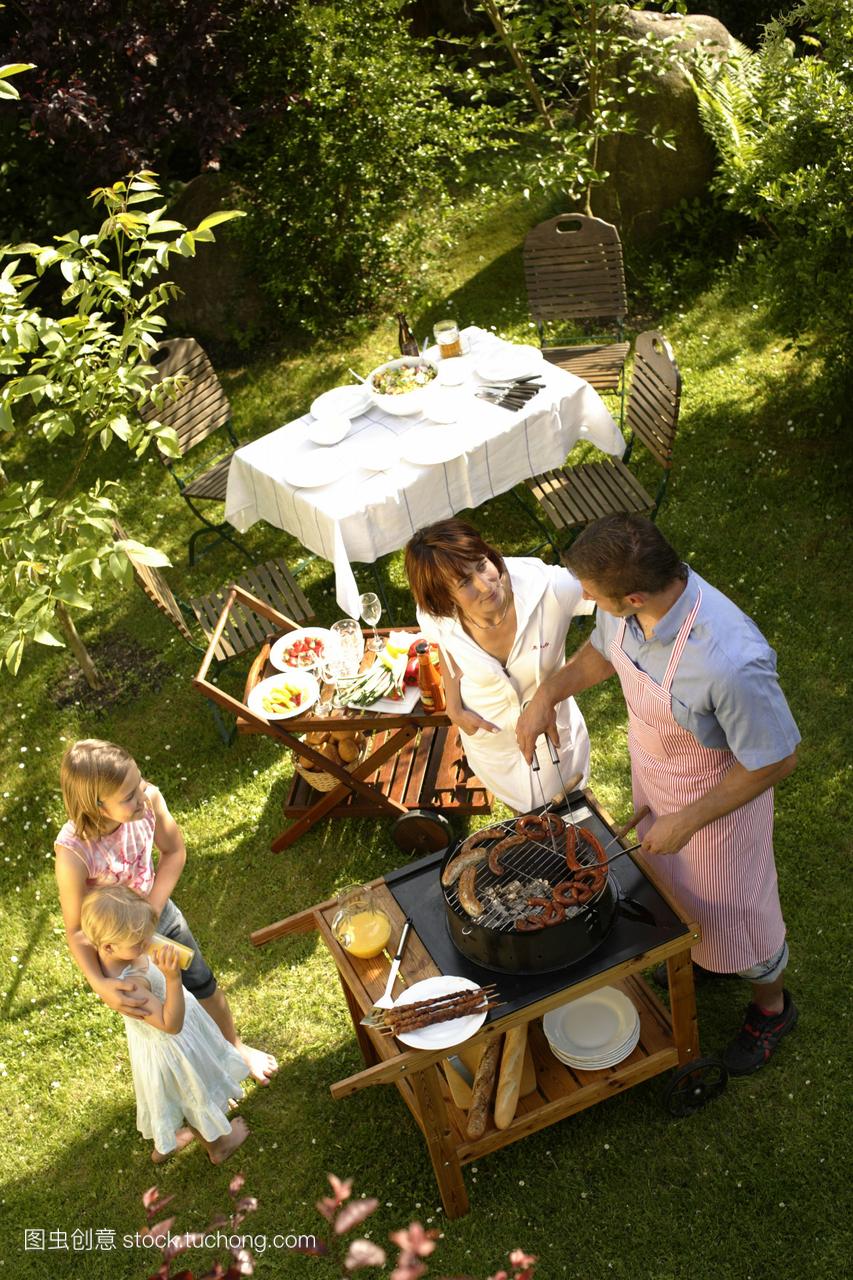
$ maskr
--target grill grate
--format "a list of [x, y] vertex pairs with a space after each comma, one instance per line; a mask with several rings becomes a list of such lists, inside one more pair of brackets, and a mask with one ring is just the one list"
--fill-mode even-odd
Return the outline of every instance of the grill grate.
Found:
[[[565, 834], [555, 835], [556, 853], [550, 837], [542, 842], [530, 840], [512, 847], [500, 856], [506, 871], [500, 878], [494, 875], [485, 859], [477, 868], [476, 893], [487, 909], [475, 920], [478, 926], [504, 933], [515, 933], [515, 921], [521, 916], [531, 914], [525, 899], [531, 896], [541, 896], [569, 876], [565, 855]], [[458, 900], [458, 879], [455, 884], [443, 889], [447, 902], [462, 920], [472, 921]], [[584, 866], [595, 866], [597, 859], [594, 851], [579, 834], [577, 846], [578, 861]], [[511, 821], [494, 827], [494, 840], [482, 846], [486, 859], [490, 850], [515, 828]], [[566, 907], [566, 919], [586, 913], [589, 904]], [[527, 892], [515, 891], [513, 886], [517, 883], [527, 888]], [[581, 826], [584, 818], [574, 815], [574, 825]], [[569, 820], [561, 816], [564, 829], [570, 825]]]

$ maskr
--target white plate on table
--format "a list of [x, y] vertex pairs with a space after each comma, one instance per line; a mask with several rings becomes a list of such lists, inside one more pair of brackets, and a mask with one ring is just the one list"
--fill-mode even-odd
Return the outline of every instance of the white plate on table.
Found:
[[309, 627], [294, 630], [279, 638], [270, 649], [269, 658], [270, 663], [279, 671], [290, 673], [295, 669], [305, 669], [312, 664], [289, 663], [286, 655], [293, 645], [304, 639], [315, 639], [323, 642], [323, 652], [321, 656], [331, 656], [331, 650], [337, 652], [339, 647], [336, 636], [328, 629], [316, 627]]
[[451, 461], [466, 451], [466, 437], [457, 424], [447, 426], [417, 426], [406, 432], [401, 439], [400, 455], [403, 460], [416, 465], [433, 465]]
[[424, 396], [422, 414], [432, 422], [442, 424], [456, 423], [459, 417], [460, 403], [461, 399], [458, 386], [444, 386], [433, 384], [433, 387], [428, 388]]
[[[284, 673], [266, 678], [258, 683], [251, 691], [248, 697], [247, 704], [250, 710], [269, 721], [282, 720], [305, 714], [318, 699], [320, 691], [318, 681], [312, 673], [304, 669], [294, 668]], [[286, 683], [292, 687], [298, 687], [302, 694], [299, 706], [288, 711], [272, 712], [265, 709], [263, 703], [265, 697]]]
[[475, 372], [484, 382], [501, 382], [527, 377], [540, 372], [545, 359], [540, 348], [524, 344], [501, 343], [497, 345], [490, 345], [489, 349], [479, 356], [475, 364]]
[[397, 437], [389, 433], [386, 439], [373, 439], [362, 444], [354, 440], [351, 445], [353, 457], [358, 468], [369, 473], [377, 473], [392, 469], [399, 462], [400, 452], [400, 442]]
[[282, 463], [281, 478], [287, 483], [297, 488], [315, 488], [335, 483], [352, 469], [352, 458], [350, 453], [337, 446], [329, 448], [311, 446], [292, 452]]
[[631, 1000], [615, 987], [605, 987], [550, 1011], [543, 1017], [543, 1030], [552, 1048], [564, 1058], [570, 1058], [574, 1063], [603, 1061], [625, 1046], [638, 1025], [639, 1015]]
[[371, 403], [371, 398], [365, 384], [352, 384], [333, 388], [317, 397], [310, 406], [310, 412], [316, 418], [320, 418], [341, 414], [351, 419], [364, 413]]
[[[470, 1038], [479, 1030], [486, 1018], [486, 1010], [474, 1014], [438, 1023], [421, 1029], [399, 1034], [396, 1038], [407, 1047], [425, 1049], [435, 1049], [448, 1048], [459, 1044]], [[415, 1002], [449, 994], [461, 990], [478, 990], [481, 984], [466, 978], [443, 975], [416, 982], [394, 1001], [395, 1008]]]

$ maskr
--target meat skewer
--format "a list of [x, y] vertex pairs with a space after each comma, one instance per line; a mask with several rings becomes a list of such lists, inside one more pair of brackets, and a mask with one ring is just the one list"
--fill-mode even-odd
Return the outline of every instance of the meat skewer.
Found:
[[427, 999], [407, 1003], [396, 1006], [393, 1010], [381, 1011], [388, 1015], [396, 1015], [402, 1012], [420, 1012], [437, 1008], [449, 1002], [456, 1001], [462, 998], [468, 999], [481, 998], [492, 995], [497, 987], [492, 983], [475, 989], [463, 988], [441, 995], [434, 996]]
[[491, 1001], [484, 1004], [464, 1005], [460, 1008], [450, 1007], [433, 1014], [424, 1014], [405, 1022], [396, 1022], [379, 1028], [380, 1034], [396, 1036], [437, 1024], [481, 1013], [503, 1005], [503, 1001]]
[[494, 984], [490, 984], [486, 987], [457, 990], [446, 995], [406, 1005], [399, 1005], [390, 1010], [382, 1010], [368, 1023], [384, 1031], [398, 1032], [419, 1029], [426, 1026], [483, 1011], [494, 1006], [492, 1002], [496, 992]]

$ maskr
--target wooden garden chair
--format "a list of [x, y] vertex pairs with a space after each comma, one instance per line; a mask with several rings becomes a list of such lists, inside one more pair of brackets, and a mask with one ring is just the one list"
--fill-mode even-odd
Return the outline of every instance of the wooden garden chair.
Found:
[[[627, 302], [621, 242], [616, 227], [599, 219], [579, 214], [561, 214], [534, 227], [526, 236], [523, 249], [523, 263], [529, 305], [546, 359], [589, 382], [598, 392], [624, 393], [624, 368], [630, 344], [622, 339]], [[586, 345], [545, 346], [545, 323], [577, 321], [589, 332], [606, 324], [615, 328], [617, 339], [595, 340]]]
[[197, 540], [204, 537], [227, 541], [248, 557], [249, 553], [236, 538], [229, 522], [212, 520], [198, 504], [224, 503], [229, 467], [234, 450], [240, 443], [233, 430], [231, 406], [207, 355], [198, 342], [191, 338], [176, 338], [161, 343], [152, 354], [151, 362], [157, 371], [156, 383], [167, 376], [179, 376], [182, 380], [178, 395], [159, 407], [148, 401], [141, 414], [145, 420], [155, 419], [175, 429], [182, 460], [196, 447], [219, 431], [223, 431], [233, 447], [218, 455], [212, 463], [208, 459], [188, 473], [179, 472], [174, 460], [159, 454], [185, 501], [203, 526], [191, 535], [188, 546], [189, 564], [195, 563]]
[[[283, 630], [312, 624], [316, 620], [312, 607], [283, 560], [270, 560], [251, 569], [233, 584], [229, 583], [186, 603], [176, 597], [161, 571], [144, 563], [130, 551], [126, 550], [137, 581], [146, 595], [175, 628], [187, 644], [197, 652], [204, 653], [218, 624], [227, 596], [233, 585], [261, 600], [270, 611], [269, 617]], [[233, 658], [263, 645], [271, 629], [250, 609], [238, 604], [231, 609], [227, 626], [222, 629], [212, 655], [212, 680], [216, 679], [222, 667]], [[218, 706], [210, 704], [218, 732], [227, 744], [233, 740], [235, 729], [228, 726]], [[114, 522], [113, 531], [116, 541], [125, 541], [129, 536], [118, 522]], [[204, 644], [198, 641], [190, 625], [195, 620], [204, 638]]]
[[[570, 532], [569, 541], [588, 524], [605, 515], [615, 512], [640, 513], [654, 519], [666, 491], [679, 415], [682, 379], [671, 348], [665, 337], [657, 331], [646, 331], [636, 338], [634, 365], [626, 415], [630, 436], [624, 460], [607, 459], [554, 470], [524, 482], [540, 507], [560, 535]], [[656, 495], [651, 496], [626, 464], [636, 443], [643, 444], [663, 471]]]

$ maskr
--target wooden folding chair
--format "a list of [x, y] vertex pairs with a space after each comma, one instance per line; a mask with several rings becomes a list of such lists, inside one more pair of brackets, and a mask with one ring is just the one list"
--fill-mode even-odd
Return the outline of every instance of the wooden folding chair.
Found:
[[[644, 514], [654, 519], [665, 494], [670, 470], [680, 407], [682, 380], [672, 349], [664, 336], [656, 331], [647, 331], [636, 337], [635, 358], [626, 415], [630, 435], [624, 461], [612, 458], [554, 470], [526, 481], [526, 486], [559, 535], [569, 532], [566, 544], [588, 524], [606, 514], [623, 511]], [[643, 444], [663, 471], [656, 495], [652, 498], [626, 464], [636, 442]]]
[[[523, 249], [523, 263], [529, 305], [546, 359], [588, 381], [598, 392], [624, 392], [624, 367], [630, 344], [622, 339], [627, 302], [621, 242], [616, 227], [599, 219], [575, 213], [561, 214], [536, 226], [526, 236]], [[580, 322], [589, 334], [593, 325], [613, 325], [618, 339], [596, 340], [586, 345], [545, 346], [545, 323], [566, 321]]]
[[206, 353], [197, 341], [191, 338], [176, 338], [161, 343], [152, 354], [151, 361], [157, 372], [155, 384], [168, 376], [179, 376], [181, 380], [178, 396], [160, 406], [147, 401], [142, 410], [144, 420], [156, 419], [176, 431], [182, 460], [194, 448], [220, 430], [224, 431], [233, 447], [215, 458], [212, 464], [207, 460], [187, 474], [178, 471], [173, 459], [159, 455], [191, 510], [204, 527], [195, 531], [189, 540], [188, 551], [190, 566], [195, 562], [197, 540], [204, 537], [227, 541], [248, 557], [248, 552], [237, 539], [229, 522], [210, 519], [198, 503], [225, 502], [228, 472], [234, 450], [240, 443], [233, 430], [231, 406]]
[[[145, 594], [176, 629], [187, 644], [197, 652], [204, 653], [216, 628], [227, 596], [233, 585], [229, 583], [186, 603], [176, 597], [161, 571], [143, 563], [130, 549], [124, 548], [137, 580]], [[316, 620], [313, 610], [284, 561], [279, 559], [268, 561], [251, 569], [234, 584], [263, 602], [271, 612], [273, 621], [285, 629], [309, 625]], [[255, 612], [238, 604], [231, 610], [227, 626], [220, 631], [211, 659], [213, 681], [227, 661], [262, 645], [270, 632]], [[228, 726], [218, 706], [210, 704], [218, 732], [226, 743], [232, 743], [236, 729]], [[113, 531], [116, 541], [126, 541], [129, 536], [118, 522], [114, 522]], [[187, 623], [194, 618], [204, 637], [204, 643], [199, 642]]]

